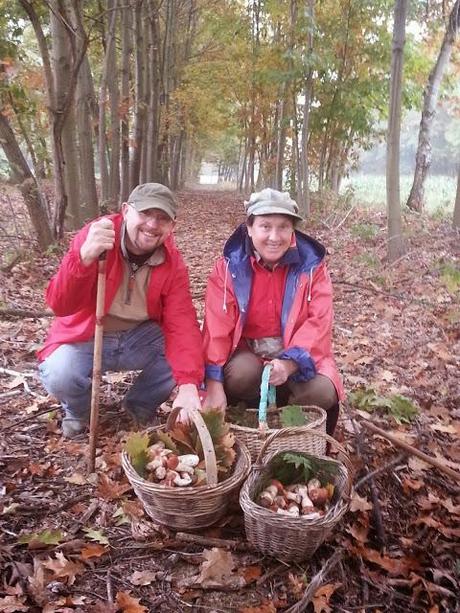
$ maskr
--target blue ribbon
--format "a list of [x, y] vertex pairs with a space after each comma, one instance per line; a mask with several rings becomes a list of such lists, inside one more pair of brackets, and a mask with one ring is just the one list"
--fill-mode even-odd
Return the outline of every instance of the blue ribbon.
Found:
[[276, 406], [276, 390], [275, 386], [269, 383], [269, 379], [272, 367], [272, 364], [266, 364], [263, 371], [260, 388], [260, 399], [258, 416], [259, 420], [259, 424], [263, 423], [267, 423], [267, 405]]

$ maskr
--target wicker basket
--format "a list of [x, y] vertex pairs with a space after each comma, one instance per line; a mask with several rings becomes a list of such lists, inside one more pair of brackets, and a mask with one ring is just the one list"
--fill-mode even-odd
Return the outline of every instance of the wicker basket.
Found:
[[[324, 455], [326, 450], [326, 441], [318, 437], [314, 439], [308, 435], [311, 429], [317, 430], [321, 432], [326, 432], [326, 419], [327, 415], [325, 410], [319, 407], [312, 405], [301, 406], [307, 423], [303, 426], [297, 426], [290, 429], [295, 430], [291, 438], [279, 437], [273, 440], [272, 446], [272, 450], [281, 451], [290, 449], [292, 447], [300, 449], [313, 455]], [[269, 409], [267, 414], [268, 420], [268, 429], [254, 428], [231, 424], [231, 430], [239, 441], [245, 445], [249, 451], [252, 461], [255, 462], [260, 452], [265, 441], [273, 434], [280, 431], [281, 427], [280, 418], [280, 412], [283, 407], [278, 408], [274, 407]]]
[[[248, 541], [257, 549], [263, 553], [287, 561], [301, 561], [311, 557], [345, 513], [349, 507], [352, 485], [352, 468], [345, 450], [331, 436], [311, 429], [303, 434], [304, 438], [317, 439], [330, 443], [338, 452], [339, 460], [318, 456], [314, 457], [337, 467], [337, 473], [333, 478], [335, 490], [331, 506], [323, 517], [315, 519], [304, 517], [291, 517], [275, 513], [259, 505], [254, 502], [260, 491], [263, 482], [271, 476], [267, 463], [279, 454], [277, 439], [282, 438], [286, 449], [298, 453], [305, 453], [305, 446], [296, 444], [298, 440], [296, 428], [286, 428], [277, 431], [266, 440], [248, 478], [242, 488], [240, 494], [240, 504], [244, 513], [245, 530]], [[308, 453], [304, 455], [315, 455]]]
[[[172, 487], [154, 483], [143, 479], [134, 469], [127, 453], [123, 450], [121, 460], [122, 466], [136, 494], [141, 501], [147, 514], [156, 522], [177, 530], [191, 530], [210, 526], [221, 518], [225, 513], [232, 493], [237, 494], [242, 483], [246, 478], [250, 470], [251, 463], [248, 451], [239, 441], [235, 440], [236, 461], [231, 475], [221, 483], [217, 483], [217, 473], [215, 453], [211, 438], [201, 415], [198, 411], [191, 411], [191, 415], [199, 434], [205, 456], [206, 469], [208, 484], [199, 486], [180, 487]], [[149, 433], [172, 429], [180, 409], [173, 409], [166, 424], [150, 429]]]

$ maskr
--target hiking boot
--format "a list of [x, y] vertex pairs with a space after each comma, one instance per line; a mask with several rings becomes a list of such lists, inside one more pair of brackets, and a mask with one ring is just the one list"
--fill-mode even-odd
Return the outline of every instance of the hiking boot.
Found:
[[84, 433], [88, 425], [86, 421], [72, 417], [65, 417], [62, 421], [62, 433], [64, 437], [70, 439], [74, 439], [78, 437]]

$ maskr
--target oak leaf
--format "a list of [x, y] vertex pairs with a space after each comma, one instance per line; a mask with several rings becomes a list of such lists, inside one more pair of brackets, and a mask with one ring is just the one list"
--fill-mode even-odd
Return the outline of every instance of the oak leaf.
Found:
[[100, 544], [94, 543], [90, 543], [85, 547], [81, 550], [80, 557], [83, 560], [87, 560], [94, 557], [98, 558], [102, 556], [107, 553], [108, 549]]
[[205, 550], [204, 553], [205, 560], [202, 564], [200, 574], [194, 582], [206, 587], [210, 587], [222, 585], [245, 585], [244, 578], [239, 576], [233, 572], [235, 567], [235, 562], [232, 553], [219, 548], [213, 548], [210, 550]]
[[131, 489], [131, 485], [128, 483], [119, 483], [113, 480], [102, 472], [99, 476], [99, 482], [97, 490], [98, 496], [104, 499], [109, 500], [114, 500], [119, 498], [125, 493]]
[[48, 560], [43, 562], [43, 566], [53, 572], [56, 578], [62, 578], [67, 579], [67, 583], [71, 585], [73, 584], [77, 575], [83, 573], [85, 569], [84, 566], [78, 563], [67, 559], [62, 552], [56, 552], [56, 559], [48, 558]]
[[133, 597], [127, 592], [118, 592], [116, 596], [116, 601], [119, 609], [124, 613], [148, 613], [148, 609], [140, 604], [140, 600]]
[[23, 599], [13, 595], [8, 595], [0, 599], [0, 611], [3, 613], [14, 613], [18, 612], [29, 611], [29, 607], [23, 603]]
[[142, 586], [149, 585], [157, 579], [157, 571], [152, 571], [145, 570], [143, 571], [134, 571], [132, 575], [128, 579], [132, 584], [137, 586], [141, 585]]
[[341, 586], [341, 583], [335, 583], [333, 584], [327, 584], [320, 587], [315, 593], [313, 597], [312, 602], [314, 609], [314, 613], [329, 613], [333, 610], [329, 605], [330, 598], [336, 589]]

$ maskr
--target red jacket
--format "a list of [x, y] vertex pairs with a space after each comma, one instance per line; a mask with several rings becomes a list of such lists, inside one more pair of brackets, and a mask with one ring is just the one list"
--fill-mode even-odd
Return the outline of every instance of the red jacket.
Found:
[[[290, 378], [296, 381], [309, 380], [317, 374], [325, 375], [332, 380], [340, 400], [344, 397], [343, 385], [332, 352], [332, 325], [333, 321], [332, 286], [324, 259], [326, 250], [319, 242], [296, 230], [296, 247], [288, 250], [283, 259], [288, 268], [282, 308], [281, 322], [284, 350], [279, 357], [294, 360], [298, 366], [298, 372]], [[224, 248], [224, 257], [217, 261], [208, 281], [205, 304], [204, 338], [206, 378], [223, 381], [223, 367], [237, 347], [241, 338], [250, 297], [253, 272], [250, 260], [252, 253], [246, 228], [243, 223], [231, 236]]]
[[[147, 309], [150, 318], [161, 326], [165, 337], [166, 357], [171, 367], [177, 384], [192, 383], [199, 385], [203, 379], [203, 361], [200, 331], [190, 293], [187, 268], [175, 244], [173, 237], [169, 236], [165, 242], [165, 261], [153, 269], [147, 291]], [[80, 258], [80, 248], [87, 236], [89, 224], [74, 237], [69, 250], [63, 259], [57, 273], [50, 282], [46, 294], [47, 303], [57, 316], [51, 326], [44, 346], [38, 353], [39, 360], [43, 360], [62, 344], [87, 341], [94, 337], [97, 282], [97, 261], [87, 268], [82, 264]], [[105, 311], [107, 313], [122, 280], [123, 264], [120, 246], [122, 219], [122, 214], [108, 216], [113, 221], [116, 235], [114, 248], [107, 252], [107, 261]]]

